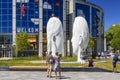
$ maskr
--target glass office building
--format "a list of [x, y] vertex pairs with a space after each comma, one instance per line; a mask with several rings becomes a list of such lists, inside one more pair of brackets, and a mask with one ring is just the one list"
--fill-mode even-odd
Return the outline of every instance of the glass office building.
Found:
[[[0, 0], [0, 56], [4, 55], [6, 55], [2, 53], [6, 53], [10, 50], [9, 45], [12, 44], [12, 1], [10, 0]], [[3, 50], [4, 48], [4, 52]]]
[[[95, 52], [95, 56], [98, 51], [100, 51], [98, 52], [104, 51], [104, 14], [103, 9], [96, 5], [85, 1], [79, 0], [68, 0], [69, 4], [69, 13], [67, 13], [71, 16], [69, 16], [70, 18], [69, 23], [70, 21], [69, 25], [70, 29], [68, 30], [72, 32], [72, 25], [75, 17], [80, 15], [85, 17], [85, 18], [87, 21], [89, 29], [90, 35], [91, 33], [94, 39], [95, 45], [94, 54]], [[71, 49], [68, 51], [72, 52], [73, 51], [69, 51], [73, 49], [70, 48], [72, 47], [69, 48]], [[69, 40], [68, 38], [68, 42], [71, 42], [69, 41], [70, 39]], [[71, 33], [70, 35], [72, 35]], [[71, 36], [69, 37], [71, 38]]]
[[[50, 17], [54, 16], [58, 17], [61, 21], [63, 25], [64, 35], [65, 39], [64, 46], [64, 51], [63, 55], [70, 55], [72, 54], [71, 47], [71, 41], [70, 41], [72, 34], [72, 24], [74, 20], [75, 17], [80, 15], [82, 13], [85, 17], [88, 23], [90, 32], [97, 41], [96, 40], [97, 45], [101, 44], [103, 38], [100, 36], [103, 35], [104, 30], [103, 23], [104, 22], [103, 19], [104, 18], [103, 11], [100, 7], [90, 3], [85, 0], [0, 0], [0, 51], [1, 55], [4, 56], [2, 55], [8, 56], [9, 51], [11, 51], [11, 46], [16, 45], [15, 41], [16, 35], [17, 33], [21, 32], [25, 32], [28, 34], [29, 40], [31, 47], [31, 51], [37, 55], [41, 56], [43, 51], [44, 51], [48, 48], [46, 48], [47, 43], [46, 34], [46, 28], [47, 22]], [[103, 45], [99, 46], [101, 47], [98, 46], [96, 50], [98, 50], [98, 48], [101, 52], [103, 49], [102, 50]]]

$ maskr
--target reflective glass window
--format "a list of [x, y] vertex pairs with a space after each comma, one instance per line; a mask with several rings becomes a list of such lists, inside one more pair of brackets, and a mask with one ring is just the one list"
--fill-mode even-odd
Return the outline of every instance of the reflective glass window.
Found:
[[8, 28], [8, 33], [11, 33], [12, 32], [12, 28]]
[[6, 21], [7, 19], [7, 15], [2, 15], [2, 19], [1, 17], [2, 21]]
[[9, 21], [8, 23], [8, 27], [9, 25], [11, 28], [12, 24], [12, 21]]
[[[8, 4], [6, 3], [2, 3], [2, 8], [8, 8]], [[4, 1], [5, 0], [3, 0], [3, 1]]]
[[12, 0], [0, 0], [0, 34], [3, 33], [12, 33]]
[[1, 10], [2, 14], [7, 14], [8, 10], [7, 9], [3, 9]]
[[11, 20], [12, 22], [12, 15], [8, 15], [8, 20]]
[[8, 9], [8, 14], [12, 14], [12, 9]]
[[2, 33], [7, 33], [7, 28], [2, 28]]
[[11, 8], [12, 7], [12, 3], [8, 3], [8, 8]]
[[6, 21], [7, 22], [2, 22], [2, 25], [1, 25], [3, 28], [8, 26], [7, 25], [8, 22]]
[[6, 2], [7, 4], [8, 0], [1, 0], [1, 2]]

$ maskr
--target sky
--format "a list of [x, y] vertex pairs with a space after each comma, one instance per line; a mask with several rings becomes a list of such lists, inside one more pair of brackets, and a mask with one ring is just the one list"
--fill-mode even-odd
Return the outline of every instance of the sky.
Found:
[[111, 25], [120, 23], [120, 0], [87, 0], [87, 1], [97, 5], [101, 7], [103, 9], [104, 13], [104, 27], [105, 31], [108, 30]]

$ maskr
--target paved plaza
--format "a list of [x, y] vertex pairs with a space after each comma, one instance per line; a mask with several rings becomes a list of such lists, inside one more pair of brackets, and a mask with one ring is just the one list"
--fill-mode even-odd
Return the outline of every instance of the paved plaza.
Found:
[[[120, 80], [120, 73], [106, 72], [80, 72], [82, 71], [76, 72], [72, 72], [68, 71], [66, 72], [62, 72], [62, 78], [60, 79], [56, 79], [59, 80]], [[44, 71], [0, 71], [0, 80], [56, 80], [54, 77], [54, 73], [51, 74], [53, 74], [53, 78], [47, 78], [46, 76], [46, 72]]]

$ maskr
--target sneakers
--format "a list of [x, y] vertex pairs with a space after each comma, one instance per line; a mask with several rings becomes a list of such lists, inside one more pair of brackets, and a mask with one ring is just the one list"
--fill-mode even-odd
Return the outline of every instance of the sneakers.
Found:
[[52, 76], [47, 75], [47, 77], [52, 78]]

